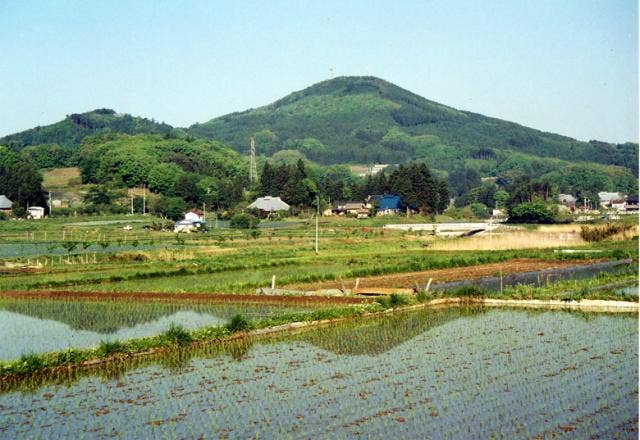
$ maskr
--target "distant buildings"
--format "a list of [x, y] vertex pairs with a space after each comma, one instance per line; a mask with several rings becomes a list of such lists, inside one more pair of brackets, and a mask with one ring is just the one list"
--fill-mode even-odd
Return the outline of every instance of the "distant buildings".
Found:
[[34, 219], [43, 219], [45, 216], [45, 208], [36, 206], [32, 206], [32, 207], [27, 208], [27, 218]]
[[187, 233], [194, 232], [206, 231], [206, 222], [199, 220], [184, 220], [174, 223], [174, 232], [178, 233], [183, 232]]
[[12, 209], [13, 203], [13, 202], [4, 195], [0, 195], [0, 212], [10, 213]]
[[607, 208], [611, 207], [613, 201], [621, 200], [625, 197], [618, 192], [599, 192], [598, 195], [600, 206]]
[[558, 201], [560, 205], [564, 206], [572, 211], [575, 210], [576, 206], [577, 199], [572, 195], [570, 194], [559, 194], [558, 197]]
[[204, 215], [201, 211], [194, 209], [184, 214], [186, 215], [185, 216], [185, 221], [200, 222], [204, 221]]

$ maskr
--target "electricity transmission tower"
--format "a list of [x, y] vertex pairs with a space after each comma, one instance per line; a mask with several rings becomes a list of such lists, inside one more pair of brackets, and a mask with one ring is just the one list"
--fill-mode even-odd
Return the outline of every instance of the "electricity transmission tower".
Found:
[[255, 141], [254, 137], [251, 137], [250, 152], [250, 164], [249, 177], [251, 182], [253, 182], [257, 181], [258, 175], [257, 177], [256, 153], [255, 145]]

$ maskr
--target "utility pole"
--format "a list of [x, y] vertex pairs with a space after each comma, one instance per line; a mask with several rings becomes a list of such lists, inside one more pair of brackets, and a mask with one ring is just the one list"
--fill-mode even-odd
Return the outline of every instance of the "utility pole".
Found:
[[254, 182], [257, 181], [257, 170], [256, 159], [255, 138], [251, 136], [250, 151], [250, 170], [249, 174], [250, 182]]
[[207, 203], [203, 202], [203, 221], [206, 221], [206, 204]]
[[133, 193], [132, 189], [128, 190], [130, 191], [131, 207], [131, 215], [135, 214], [134, 213], [134, 206]]
[[49, 201], [48, 199], [49, 205], [49, 215], [51, 218], [52, 210], [52, 195], [50, 191], [49, 194]]
[[316, 196], [317, 206], [316, 222], [315, 235], [315, 252], [316, 256], [318, 254], [319, 234], [319, 213], [320, 215], [319, 208], [319, 196]]
[[143, 202], [142, 211], [143, 215], [146, 215], [146, 184], [143, 184]]

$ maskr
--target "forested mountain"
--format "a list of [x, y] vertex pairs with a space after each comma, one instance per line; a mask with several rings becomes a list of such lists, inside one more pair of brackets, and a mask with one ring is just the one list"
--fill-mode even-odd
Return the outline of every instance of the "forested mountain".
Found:
[[[295, 154], [319, 164], [355, 164], [424, 162], [435, 176], [448, 179], [455, 196], [469, 191], [466, 182], [469, 178], [492, 177], [506, 183], [525, 178], [550, 182], [557, 192], [592, 195], [600, 191], [638, 192], [638, 143], [614, 144], [595, 141], [586, 142], [525, 127], [514, 123], [455, 109], [426, 99], [383, 80], [372, 77], [339, 77], [291, 94], [267, 106], [227, 115], [181, 130], [152, 120], [117, 113], [109, 109], [99, 109], [87, 113], [70, 115], [62, 121], [0, 138], [0, 145], [6, 145], [39, 168], [78, 166], [86, 170], [86, 156], [79, 147], [85, 138], [96, 136], [111, 149], [116, 145], [100, 136], [151, 134], [171, 145], [184, 145], [201, 138], [220, 141], [243, 155], [248, 153], [251, 136], [255, 138], [260, 162], [271, 155], [274, 164], [278, 156]], [[100, 153], [112, 158], [118, 155], [127, 156], [127, 149], [140, 145], [139, 140], [124, 138], [114, 150]], [[197, 147], [201, 151], [211, 148], [215, 154], [218, 144], [203, 142]], [[161, 161], [165, 167], [172, 161], [171, 155]], [[134, 184], [123, 181], [118, 184]]]
[[92, 111], [80, 114], [70, 114], [64, 120], [50, 125], [34, 128], [0, 138], [0, 144], [17, 151], [29, 146], [45, 144], [56, 144], [61, 147], [74, 147], [79, 145], [86, 136], [109, 132], [114, 132], [128, 134], [167, 134], [173, 129], [170, 125], [139, 117], [134, 117], [128, 114], [119, 114], [110, 109], [97, 109]]
[[453, 170], [466, 160], [495, 160], [515, 152], [533, 156], [620, 166], [631, 169], [637, 175], [637, 144], [612, 144], [594, 141], [582, 142], [568, 137], [536, 130], [506, 121], [452, 108], [426, 99], [383, 80], [373, 77], [338, 77], [291, 94], [267, 106], [227, 115], [187, 128], [190, 134], [222, 141], [238, 151], [247, 152], [251, 136], [255, 136], [259, 153], [269, 155], [281, 149], [297, 149], [309, 158], [321, 163], [398, 163], [424, 158], [434, 169]]

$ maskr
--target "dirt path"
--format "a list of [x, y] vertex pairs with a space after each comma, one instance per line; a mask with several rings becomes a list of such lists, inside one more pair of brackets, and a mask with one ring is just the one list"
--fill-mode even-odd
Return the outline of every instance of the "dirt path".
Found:
[[[584, 261], [580, 260], [554, 261], [534, 259], [515, 259], [502, 262], [479, 265], [415, 272], [384, 275], [360, 278], [359, 287], [412, 288], [416, 284], [426, 284], [431, 277], [433, 283], [471, 279], [497, 275], [501, 272], [505, 275], [522, 272], [543, 270], [585, 264], [597, 261], [593, 260]], [[287, 289], [298, 290], [333, 289], [339, 289], [343, 284], [339, 281], [329, 281], [320, 283], [299, 283], [286, 286]], [[343, 279], [345, 289], [353, 288], [355, 284], [355, 279]]]

